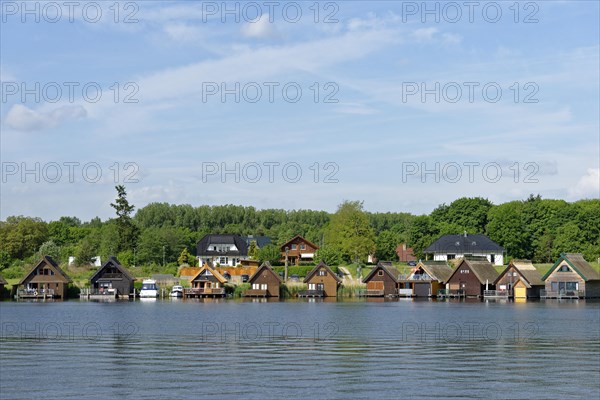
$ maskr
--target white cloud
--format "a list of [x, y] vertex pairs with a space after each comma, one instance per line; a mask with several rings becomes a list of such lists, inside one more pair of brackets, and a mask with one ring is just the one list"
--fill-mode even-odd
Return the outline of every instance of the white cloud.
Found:
[[42, 112], [33, 110], [21, 104], [16, 104], [8, 112], [5, 119], [7, 126], [19, 131], [33, 131], [54, 128], [70, 120], [80, 119], [86, 117], [87, 113], [85, 109], [81, 106], [62, 106], [48, 112]]
[[460, 44], [462, 40], [462, 36], [458, 35], [459, 34], [448, 33], [444, 33], [441, 35], [444, 43], [449, 44], [455, 45], [456, 44]]
[[197, 41], [203, 38], [202, 30], [198, 27], [183, 23], [167, 23], [163, 28], [166, 34], [172, 39], [179, 42], [192, 42]]
[[270, 38], [275, 38], [279, 36], [279, 34], [275, 28], [273, 23], [269, 22], [269, 14], [262, 14], [258, 20], [245, 23], [241, 28], [241, 32], [243, 36], [251, 38], [257, 38], [261, 39]]
[[377, 110], [360, 103], [342, 103], [336, 108], [336, 112], [344, 114], [365, 115], [371, 115], [377, 113]]
[[569, 196], [574, 199], [589, 198], [594, 198], [596, 199], [600, 197], [600, 168], [588, 168], [586, 174], [581, 177], [575, 186], [569, 189]]
[[412, 32], [411, 36], [417, 40], [420, 41], [428, 41], [433, 40], [433, 36], [438, 32], [438, 28], [429, 27], [431, 28], [419, 28]]

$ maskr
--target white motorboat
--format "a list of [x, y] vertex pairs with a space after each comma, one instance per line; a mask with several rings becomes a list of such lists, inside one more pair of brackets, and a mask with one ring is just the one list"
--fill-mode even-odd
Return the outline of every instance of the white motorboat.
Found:
[[174, 285], [170, 293], [170, 297], [180, 298], [183, 297], [183, 286], [179, 285]]
[[151, 279], [145, 279], [142, 283], [142, 287], [140, 291], [139, 296], [141, 298], [157, 298], [159, 295], [159, 288], [156, 284], [156, 281]]

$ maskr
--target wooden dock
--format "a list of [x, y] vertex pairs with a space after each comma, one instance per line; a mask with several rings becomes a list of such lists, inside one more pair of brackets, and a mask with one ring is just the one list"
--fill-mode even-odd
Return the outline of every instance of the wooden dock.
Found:
[[303, 298], [320, 298], [324, 297], [324, 291], [322, 290], [305, 290], [298, 292], [298, 297]]
[[204, 289], [194, 288], [190, 288], [184, 289], [183, 297], [188, 298], [203, 298], [210, 297], [214, 298], [219, 297], [225, 297], [226, 295], [224, 286], [223, 288], [208, 288]]
[[53, 289], [45, 289], [39, 290], [22, 289], [16, 291], [15, 298], [16, 300], [25, 299], [29, 299], [42, 300], [58, 298], [61, 297], [56, 295]]
[[437, 294], [437, 298], [439, 299], [450, 298], [466, 298], [466, 294], [464, 290], [451, 290], [445, 289], [447, 290], [439, 290]]

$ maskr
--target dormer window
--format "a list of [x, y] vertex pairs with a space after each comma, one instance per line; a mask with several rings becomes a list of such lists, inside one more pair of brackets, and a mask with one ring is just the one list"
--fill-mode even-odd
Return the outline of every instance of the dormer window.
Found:
[[472, 244], [472, 246], [476, 246], [477, 245], [476, 241], [473, 241]]
[[570, 270], [568, 266], [566, 265], [562, 265], [559, 270], [559, 272], [570, 272]]
[[460, 246], [460, 242], [458, 241], [456, 241], [455, 244], [455, 246]]

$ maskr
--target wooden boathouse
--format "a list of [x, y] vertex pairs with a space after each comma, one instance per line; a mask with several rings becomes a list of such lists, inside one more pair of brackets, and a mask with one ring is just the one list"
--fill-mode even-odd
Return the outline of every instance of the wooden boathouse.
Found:
[[584, 258], [582, 254], [578, 253], [562, 253], [559, 258], [555, 263], [542, 278], [545, 283], [545, 288], [541, 292], [541, 298], [549, 299], [588, 298], [596, 298], [600, 297], [600, 275]]
[[308, 273], [303, 282], [308, 286], [308, 290], [300, 291], [298, 294], [299, 297], [337, 297], [337, 293], [338, 289], [341, 284], [341, 280], [336, 273], [333, 272], [330, 267], [327, 265], [322, 261]]
[[380, 261], [363, 280], [367, 287], [363, 295], [370, 297], [397, 297], [399, 292], [399, 282], [400, 274], [398, 270], [392, 266], [392, 263], [388, 261]]
[[280, 297], [280, 294], [282, 281], [280, 277], [272, 268], [270, 262], [264, 262], [249, 279], [248, 282], [251, 286], [251, 288], [243, 292], [243, 297]]
[[225, 286], [228, 280], [208, 264], [204, 264], [198, 273], [191, 280], [192, 287], [184, 289], [184, 297], [189, 298], [220, 297], [226, 297]]
[[66, 297], [68, 284], [72, 282], [71, 278], [66, 274], [50, 256], [45, 255], [24, 277], [18, 284], [15, 297], [18, 299], [49, 299], [58, 298], [63, 299]]

